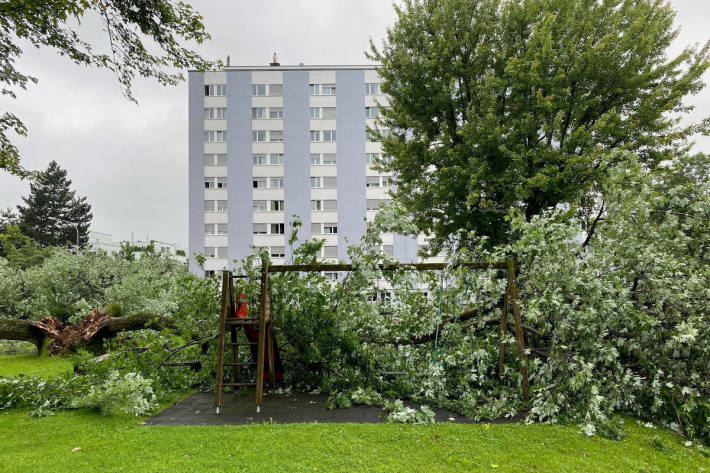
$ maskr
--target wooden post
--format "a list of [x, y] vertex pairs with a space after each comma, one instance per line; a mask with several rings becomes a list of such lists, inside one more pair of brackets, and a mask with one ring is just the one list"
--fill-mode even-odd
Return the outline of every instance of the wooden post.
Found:
[[274, 322], [272, 306], [270, 276], [267, 271], [267, 276], [266, 280], [267, 284], [266, 292], [267, 322], [266, 326], [268, 345], [268, 361], [270, 377], [270, 392], [273, 393], [275, 389], [275, 372], [274, 374], [275, 364], [274, 359], [275, 357], [273, 333], [273, 322]]
[[[236, 344], [238, 339], [237, 334], [237, 327], [234, 325], [230, 325], [231, 354], [233, 370], [233, 383], [238, 383], [240, 378], [240, 371], [238, 363], [238, 348]], [[236, 318], [234, 290], [233, 279], [230, 276], [229, 291], [229, 305], [228, 318]], [[238, 388], [235, 390], [236, 394], [240, 393]]]
[[268, 314], [267, 305], [268, 265], [267, 261], [262, 260], [261, 288], [260, 299], [260, 306], [259, 327], [257, 351], [256, 384], [256, 403], [257, 413], [261, 412], [261, 405], [263, 397], [264, 369], [264, 352], [266, 337], [266, 319]]
[[215, 404], [217, 414], [219, 414], [221, 405], [222, 389], [223, 389], [224, 349], [225, 329], [227, 314], [229, 309], [228, 292], [229, 283], [231, 282], [231, 274], [227, 271], [223, 271], [222, 284], [222, 297], [220, 314], [217, 359], [217, 380]]
[[514, 258], [510, 257], [506, 259], [508, 271], [509, 285], [516, 332], [516, 339], [518, 348], [522, 379], [522, 386], [523, 398], [526, 402], [530, 400], [528, 373], [526, 362], [525, 344], [522, 326], [520, 311], [518, 303], [517, 280], [515, 270], [516, 272]]
[[507, 332], [508, 310], [508, 306], [510, 294], [510, 285], [508, 281], [505, 291], [503, 309], [501, 320], [501, 329], [500, 336], [501, 336], [499, 352], [499, 367], [498, 371], [499, 379], [503, 379], [505, 366], [505, 356], [506, 348], [505, 339]]

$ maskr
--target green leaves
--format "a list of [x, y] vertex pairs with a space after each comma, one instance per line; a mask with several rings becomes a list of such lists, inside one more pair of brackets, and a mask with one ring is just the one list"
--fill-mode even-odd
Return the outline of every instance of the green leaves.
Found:
[[[154, 78], [163, 85], [175, 85], [183, 80], [182, 70], [191, 69], [206, 70], [213, 65], [182, 44], [189, 40], [199, 44], [209, 39], [201, 17], [190, 5], [170, 0], [104, 0], [100, 2], [81, 0], [51, 0], [40, 2], [20, 0], [10, 0], [0, 3], [0, 81], [3, 85], [0, 93], [15, 98], [15, 88], [26, 89], [29, 82], [37, 82], [36, 78], [16, 70], [15, 61], [22, 53], [19, 43], [24, 40], [36, 47], [49, 47], [76, 63], [110, 70], [115, 74], [124, 95], [134, 102], [131, 85], [136, 76]], [[29, 174], [21, 167], [18, 150], [8, 135], [9, 130], [23, 137], [27, 133], [21, 121], [12, 113], [5, 113], [0, 118], [0, 169], [25, 178]], [[86, 14], [95, 14], [102, 20], [109, 44], [109, 54], [97, 52], [89, 42], [82, 40], [75, 28], [75, 21], [79, 22]]]
[[[680, 127], [676, 115], [689, 112], [682, 99], [704, 87], [702, 75], [710, 65], [707, 46], [687, 49], [675, 58], [667, 58], [666, 51], [676, 34], [672, 7], [649, 0], [619, 0], [600, 2], [593, 0], [412, 0], [403, 3], [381, 49], [371, 44], [369, 58], [381, 63], [382, 90], [389, 95], [391, 108], [382, 109], [381, 125], [396, 132], [383, 140], [384, 152], [395, 159], [383, 167], [399, 179], [395, 196], [423, 232], [432, 234], [434, 249], [457, 244], [470, 245], [474, 242], [460, 236], [459, 230], [489, 236], [492, 244], [510, 241], [504, 216], [514, 207], [528, 218], [560, 203], [574, 205], [596, 194], [604, 176], [599, 167], [604, 153], [617, 148], [636, 151], [642, 165], [652, 167], [687, 150], [689, 136], [707, 128], [707, 123]], [[578, 211], [592, 212], [583, 204]]]

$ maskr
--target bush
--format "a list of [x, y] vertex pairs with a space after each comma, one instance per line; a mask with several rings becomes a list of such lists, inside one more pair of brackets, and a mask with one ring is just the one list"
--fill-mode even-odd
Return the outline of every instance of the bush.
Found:
[[107, 379], [100, 385], [91, 387], [86, 395], [76, 398], [72, 403], [72, 407], [85, 407], [99, 410], [103, 415], [120, 414], [125, 414], [138, 416], [149, 414], [157, 407], [156, 398], [153, 392], [152, 380], [143, 378], [139, 373], [128, 373], [122, 376], [115, 370], [110, 372]]

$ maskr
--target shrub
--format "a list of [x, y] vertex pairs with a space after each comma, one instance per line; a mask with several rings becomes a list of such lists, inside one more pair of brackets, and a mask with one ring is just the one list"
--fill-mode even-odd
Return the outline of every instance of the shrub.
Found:
[[110, 372], [107, 379], [100, 385], [91, 387], [86, 395], [75, 399], [72, 403], [72, 407], [85, 407], [97, 409], [104, 415], [117, 414], [125, 414], [138, 416], [148, 414], [157, 407], [156, 399], [152, 387], [152, 380], [143, 378], [139, 373], [128, 373], [122, 376], [115, 370]]

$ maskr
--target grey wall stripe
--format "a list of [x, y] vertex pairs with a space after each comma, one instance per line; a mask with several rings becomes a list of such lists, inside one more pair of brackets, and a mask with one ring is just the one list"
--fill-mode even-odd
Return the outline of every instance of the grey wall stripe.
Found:
[[189, 245], [189, 270], [195, 274], [203, 274], [194, 257], [196, 253], [204, 254], [204, 146], [203, 142], [204, 138], [204, 78], [203, 73], [191, 71], [188, 75], [188, 108], [189, 112], [188, 127], [188, 181]]
[[347, 246], [358, 242], [366, 229], [365, 217], [366, 213], [365, 171], [366, 167], [365, 150], [365, 117], [364, 70], [336, 70], [337, 103], [336, 110], [337, 144], [337, 178], [338, 198], [337, 202], [338, 220], [338, 257], [347, 260]]
[[418, 261], [417, 251], [418, 253], [418, 245], [417, 238], [412, 236], [407, 235], [393, 234], [393, 256], [397, 261], [409, 263], [414, 263]]
[[[291, 232], [291, 223], [295, 214], [300, 218], [302, 225], [298, 233], [298, 241], [303, 241], [311, 237], [310, 173], [310, 163], [309, 130], [310, 126], [308, 80], [308, 71], [283, 71], [284, 139], [284, 162], [285, 236], [287, 242]], [[292, 261], [291, 250], [286, 242], [286, 261]]]
[[238, 262], [252, 252], [253, 234], [252, 187], [251, 101], [251, 71], [227, 71], [227, 121], [228, 125], [227, 148], [228, 200], [228, 256], [230, 268], [236, 268]]

